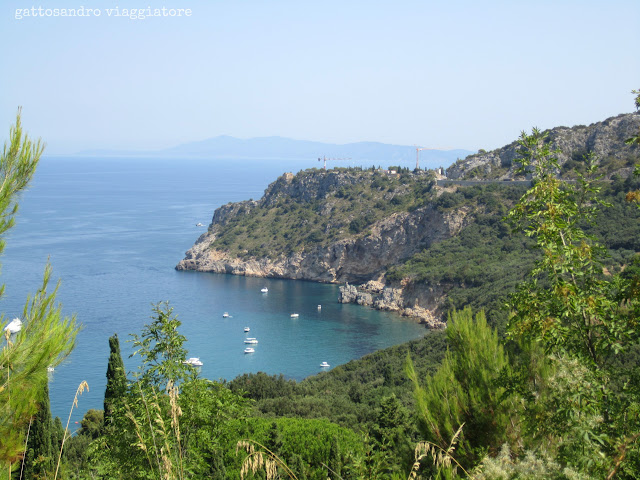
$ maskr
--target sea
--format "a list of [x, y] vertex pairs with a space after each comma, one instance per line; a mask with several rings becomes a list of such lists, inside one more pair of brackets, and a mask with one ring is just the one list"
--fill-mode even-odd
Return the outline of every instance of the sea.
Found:
[[[0, 309], [7, 321], [21, 316], [27, 298], [40, 288], [47, 261], [53, 268], [52, 287], [60, 281], [57, 297], [65, 316], [75, 315], [82, 327], [72, 354], [50, 374], [51, 413], [66, 422], [79, 384], [86, 380], [90, 389], [81, 394], [71, 417], [72, 426], [89, 409], [102, 409], [109, 352], [108, 338], [117, 332], [126, 368], [131, 373], [139, 367], [138, 356], [132, 357], [131, 334], [140, 334], [144, 325], [152, 322], [152, 305], [166, 301], [182, 324], [179, 330], [187, 339], [188, 355], [202, 360], [201, 376], [213, 380], [230, 380], [240, 374], [260, 371], [298, 380], [325, 371], [377, 350], [424, 336], [426, 328], [395, 314], [337, 302], [338, 286], [312, 282], [248, 277], [175, 270], [175, 266], [210, 224], [214, 209], [229, 202], [261, 198], [267, 185], [284, 173], [318, 166], [301, 160], [256, 159], [112, 158], [50, 156], [42, 159], [31, 185], [20, 197], [16, 225], [7, 233], [0, 280], [7, 288], [0, 302]], [[245, 354], [245, 337], [256, 337], [255, 353]], [[319, 367], [325, 361], [330, 367]]]

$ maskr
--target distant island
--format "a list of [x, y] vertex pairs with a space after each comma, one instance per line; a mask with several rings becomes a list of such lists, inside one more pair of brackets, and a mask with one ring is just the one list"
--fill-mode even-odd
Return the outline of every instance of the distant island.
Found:
[[[276, 136], [241, 139], [229, 136], [218, 136], [205, 140], [187, 143], [161, 150], [151, 151], [117, 150], [86, 150], [75, 154], [79, 156], [116, 156], [139, 157], [158, 157], [169, 158], [174, 157], [240, 159], [315, 159], [319, 157], [340, 158], [346, 160], [380, 162], [385, 166], [401, 162], [416, 162], [416, 146], [397, 145], [374, 142], [362, 142], [343, 144], [336, 144], [293, 139]], [[462, 149], [441, 150], [435, 149], [426, 149], [419, 152], [420, 166], [432, 168], [444, 167], [474, 152]]]

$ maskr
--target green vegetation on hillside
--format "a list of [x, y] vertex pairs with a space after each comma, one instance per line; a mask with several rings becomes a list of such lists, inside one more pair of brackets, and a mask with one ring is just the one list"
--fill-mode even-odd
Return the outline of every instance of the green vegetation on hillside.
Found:
[[[410, 282], [427, 287], [441, 284], [447, 294], [442, 308], [443, 312], [468, 306], [476, 309], [485, 308], [491, 324], [503, 330], [509, 313], [505, 306], [509, 295], [531, 269], [539, 254], [532, 240], [520, 232], [512, 232], [502, 219], [523, 192], [521, 188], [496, 184], [483, 186], [459, 187], [456, 192], [441, 194], [436, 203], [442, 208], [458, 208], [465, 206], [473, 210], [473, 222], [454, 237], [432, 245], [412, 257], [402, 264], [390, 267], [385, 278], [393, 283]], [[614, 270], [629, 264], [640, 249], [640, 211], [624, 200], [627, 191], [640, 188], [640, 180], [633, 177], [625, 178], [615, 177], [611, 182], [602, 182], [601, 196], [608, 205], [598, 207], [597, 221], [592, 224], [580, 224], [586, 233], [596, 238], [608, 248], [609, 255], [605, 260], [605, 266]]]
[[[324, 246], [352, 235], [365, 234], [372, 224], [396, 212], [409, 211], [424, 205], [433, 198], [433, 177], [423, 172], [418, 175], [406, 171], [398, 175], [392, 175], [376, 169], [363, 170], [354, 168], [342, 168], [329, 171], [313, 169], [303, 171], [294, 176], [289, 186], [282, 177], [271, 187], [273, 194], [254, 207], [247, 214], [235, 216], [227, 224], [218, 227], [217, 237], [211, 246], [241, 258], [275, 258], [281, 255], [289, 255], [319, 246]], [[343, 177], [325, 191], [318, 188], [328, 175], [335, 177]], [[303, 198], [302, 192], [311, 193], [310, 198]], [[282, 190], [287, 193], [279, 194], [273, 190]]]
[[404, 282], [428, 286], [443, 285], [447, 297], [441, 309], [445, 312], [454, 308], [461, 309], [467, 306], [486, 309], [492, 323], [506, 324], [506, 314], [503, 310], [507, 292], [513, 291], [517, 283], [521, 281], [536, 257], [536, 252], [532, 250], [532, 242], [522, 235], [513, 235], [501, 219], [524, 191], [521, 187], [496, 184], [479, 186], [460, 187], [454, 192], [445, 192], [437, 200], [438, 207], [449, 209], [466, 207], [471, 210], [471, 223], [455, 236], [426, 248], [400, 265], [390, 267], [385, 278], [394, 283]]

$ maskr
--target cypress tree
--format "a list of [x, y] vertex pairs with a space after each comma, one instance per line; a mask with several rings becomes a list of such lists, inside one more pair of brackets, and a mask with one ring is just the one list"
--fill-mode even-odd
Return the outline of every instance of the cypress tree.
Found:
[[66, 432], [63, 426], [60, 418], [57, 415], [53, 420], [52, 424], [51, 437], [51, 442], [53, 451], [54, 461], [57, 462], [57, 458], [59, 453], [62, 448], [62, 443]]
[[24, 478], [36, 478], [52, 470], [53, 464], [52, 425], [50, 406], [48, 382], [45, 381], [43, 391], [42, 398], [39, 404], [39, 409], [37, 413], [33, 418], [29, 432], [26, 454], [24, 461]]
[[271, 426], [267, 434], [266, 446], [276, 455], [280, 455], [283, 446], [283, 442], [282, 438], [278, 424], [274, 421]]
[[107, 426], [113, 421], [113, 415], [118, 403], [122, 398], [126, 391], [126, 378], [124, 364], [121, 355], [119, 342], [117, 334], [114, 334], [109, 340], [110, 353], [106, 375], [107, 382], [104, 399], [104, 425]]

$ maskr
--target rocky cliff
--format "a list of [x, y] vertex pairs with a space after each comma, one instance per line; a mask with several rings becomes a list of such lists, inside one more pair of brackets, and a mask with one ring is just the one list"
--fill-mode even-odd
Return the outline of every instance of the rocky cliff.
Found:
[[331, 283], [346, 282], [361, 282], [381, 277], [388, 266], [400, 262], [433, 243], [453, 236], [465, 226], [468, 212], [464, 209], [446, 213], [429, 204], [409, 212], [397, 212], [368, 226], [366, 234], [354, 235], [326, 244], [316, 246], [308, 245], [288, 255], [279, 255], [274, 258], [245, 256], [241, 258], [219, 248], [212, 247], [223, 227], [232, 219], [247, 217], [257, 205], [266, 208], [274, 207], [279, 197], [294, 198], [300, 202], [309, 202], [320, 198], [327, 199], [330, 193], [345, 185], [352, 185], [358, 181], [367, 181], [362, 176], [346, 173], [332, 172], [328, 174], [319, 173], [306, 180], [294, 181], [294, 175], [286, 174], [270, 185], [260, 202], [244, 202], [227, 205], [217, 209], [207, 232], [200, 237], [176, 268], [180, 270], [192, 270], [240, 275], [300, 279]]
[[[447, 297], [452, 295], [451, 288], [467, 288], [453, 273], [452, 280], [432, 283], [397, 277], [392, 283], [385, 276], [390, 267], [401, 265], [417, 254], [430, 256], [428, 247], [456, 236], [480, 216], [485, 215], [481, 202], [493, 202], [493, 214], [499, 220], [508, 207], [504, 197], [481, 194], [470, 201], [469, 190], [459, 186], [437, 187], [434, 173], [405, 171], [400, 175], [378, 170], [335, 169], [327, 171], [315, 170], [283, 175], [268, 187], [262, 199], [225, 205], [216, 210], [207, 232], [201, 236], [175, 268], [179, 269], [252, 276], [300, 279], [331, 283], [348, 283], [341, 288], [339, 301], [355, 303], [419, 318], [431, 328], [441, 328]], [[571, 176], [584, 155], [593, 151], [608, 175], [628, 176], [634, 163], [639, 161], [638, 147], [624, 144], [626, 139], [637, 133], [640, 126], [640, 115], [624, 114], [587, 126], [553, 128], [548, 133], [549, 142], [563, 152], [558, 156], [565, 175]], [[497, 150], [472, 155], [450, 167], [446, 172], [449, 179], [503, 180], [514, 178], [517, 165], [517, 141]], [[483, 238], [470, 235], [470, 248]], [[501, 248], [508, 253], [515, 247], [507, 242]], [[496, 182], [507, 189], [517, 182]], [[484, 268], [469, 264], [469, 270]]]
[[442, 313], [440, 309], [445, 293], [441, 286], [429, 287], [416, 289], [414, 285], [405, 285], [400, 288], [395, 288], [378, 281], [370, 281], [358, 286], [347, 284], [339, 287], [338, 303], [354, 303], [359, 305], [372, 307], [381, 310], [397, 312], [402, 315], [417, 318], [429, 328], [435, 329], [444, 328], [445, 324], [442, 319]]

